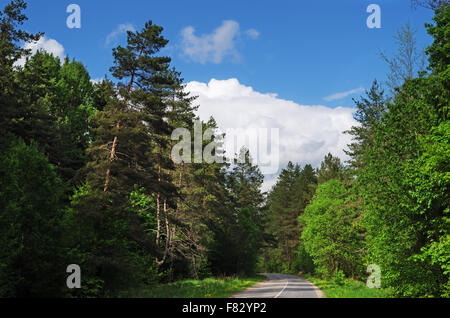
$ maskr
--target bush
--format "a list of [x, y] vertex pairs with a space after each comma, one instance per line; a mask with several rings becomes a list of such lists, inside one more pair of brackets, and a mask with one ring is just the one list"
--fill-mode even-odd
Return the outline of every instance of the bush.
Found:
[[341, 270], [336, 270], [334, 274], [334, 283], [339, 286], [340, 286], [344, 285], [345, 281], [345, 275], [343, 271]]

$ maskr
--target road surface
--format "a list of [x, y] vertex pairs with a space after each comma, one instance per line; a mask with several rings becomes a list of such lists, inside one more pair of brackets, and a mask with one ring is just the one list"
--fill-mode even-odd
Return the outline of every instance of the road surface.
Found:
[[280, 274], [262, 274], [269, 279], [265, 281], [247, 289], [233, 296], [233, 298], [325, 298], [324, 294], [316, 286], [304, 279], [296, 276]]

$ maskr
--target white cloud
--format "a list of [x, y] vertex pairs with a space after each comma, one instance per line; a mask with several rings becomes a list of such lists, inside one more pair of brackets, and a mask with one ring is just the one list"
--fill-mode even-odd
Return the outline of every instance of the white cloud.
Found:
[[[188, 83], [186, 89], [199, 97], [197, 101], [200, 106], [198, 114], [202, 120], [208, 120], [211, 115], [215, 118], [220, 129], [225, 130], [229, 128], [280, 128], [280, 169], [284, 168], [289, 161], [303, 165], [309, 163], [316, 167], [320, 164], [326, 154], [330, 153], [344, 160], [348, 160], [343, 150], [351, 140], [351, 136], [342, 133], [356, 123], [352, 116], [354, 109], [341, 107], [331, 108], [319, 105], [315, 106], [301, 105], [294, 102], [278, 98], [276, 94], [265, 94], [257, 92], [251, 87], [240, 84], [237, 79], [221, 80], [212, 79], [209, 83], [193, 82]], [[277, 174], [273, 175], [266, 175], [264, 189], [268, 190], [275, 181]]]
[[98, 84], [104, 81], [106, 79], [104, 78], [95, 78], [90, 80], [92, 84]]
[[[63, 62], [65, 57], [65, 49], [60, 43], [53, 39], [49, 39], [44, 36], [37, 41], [33, 42], [29, 42], [24, 45], [24, 49], [31, 50], [31, 54], [33, 55], [39, 50], [43, 50], [50, 53], [56, 57], [60, 58], [61, 62]], [[27, 58], [23, 57], [17, 61], [14, 65], [23, 67], [26, 63], [26, 59]]]
[[260, 34], [261, 33], [257, 30], [252, 28], [245, 31], [245, 33], [246, 35], [250, 37], [250, 38], [255, 40], [259, 38]]
[[364, 92], [364, 88], [360, 87], [349, 91], [337, 93], [323, 98], [324, 100], [329, 102], [332, 101], [339, 100], [347, 97], [351, 95], [357, 94], [363, 92]]
[[228, 20], [223, 22], [222, 25], [213, 31], [212, 33], [199, 36], [195, 35], [195, 30], [191, 25], [185, 28], [181, 31], [182, 39], [182, 48], [185, 55], [193, 61], [204, 64], [210, 62], [217, 64], [222, 62], [225, 57], [230, 56], [238, 58], [238, 54], [235, 47], [235, 41], [239, 34], [239, 25], [236, 21]]
[[135, 29], [133, 25], [128, 23], [126, 24], [122, 24], [118, 25], [116, 29], [109, 34], [108, 35], [106, 38], [105, 43], [106, 46], [108, 46], [117, 40], [119, 36], [126, 34], [127, 34], [128, 31], [135, 32]]

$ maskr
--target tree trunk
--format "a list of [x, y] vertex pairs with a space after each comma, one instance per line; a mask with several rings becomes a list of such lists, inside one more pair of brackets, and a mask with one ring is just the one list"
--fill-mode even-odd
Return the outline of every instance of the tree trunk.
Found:
[[156, 242], [156, 246], [159, 247], [160, 243], [161, 230], [160, 213], [160, 193], [157, 194], [156, 203], [156, 209], [157, 225]]
[[167, 257], [171, 243], [171, 239], [170, 226], [167, 213], [167, 207], [166, 200], [164, 200], [163, 208], [164, 212], [166, 229], [166, 237], [165, 248], [163, 256], [164, 257], [160, 260], [159, 261], [157, 257], [156, 260], [157, 267], [158, 266], [160, 266], [164, 264], [167, 258]]
[[[116, 150], [118, 142], [118, 138], [119, 137], [115, 136], [110, 154], [110, 166], [114, 160], [116, 154]], [[111, 168], [108, 168], [106, 173], [106, 177], [104, 189], [104, 192], [108, 192], [110, 180]], [[118, 122], [116, 126], [117, 129], [121, 128], [120, 127], [120, 122]]]
[[[118, 136], [115, 136], [113, 142], [112, 148], [110, 154], [110, 166], [111, 166], [111, 164], [114, 160], [115, 159], [116, 151], [118, 143]], [[108, 192], [109, 190], [110, 178], [111, 172], [111, 168], [109, 167], [106, 172], [104, 191], [104, 192]], [[130, 93], [133, 85], [134, 83], [135, 74], [136, 70], [133, 70], [131, 76], [130, 81], [127, 88], [127, 93]], [[141, 48], [137, 61], [141, 58], [144, 48]], [[126, 96], [124, 100], [124, 107], [126, 107], [128, 101]], [[119, 131], [120, 127], [120, 121], [117, 121], [116, 127]], [[120, 112], [122, 111], [121, 109]]]

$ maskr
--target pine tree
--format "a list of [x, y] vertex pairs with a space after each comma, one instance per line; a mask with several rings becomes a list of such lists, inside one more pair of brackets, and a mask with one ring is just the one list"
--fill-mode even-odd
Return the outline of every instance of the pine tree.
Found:
[[228, 177], [229, 181], [229, 187], [234, 201], [238, 209], [245, 208], [251, 208], [258, 210], [261, 206], [264, 200], [263, 195], [261, 191], [261, 187], [264, 181], [264, 177], [257, 166], [253, 164], [249, 150], [245, 148], [242, 148], [234, 163], [234, 168]]
[[235, 220], [230, 227], [230, 235], [233, 239], [231, 242], [234, 247], [235, 252], [234, 256], [235, 260], [235, 273], [251, 274], [255, 271], [258, 253], [261, 246], [262, 216], [261, 210], [264, 198], [261, 188], [264, 181], [264, 177], [257, 166], [253, 161], [248, 149], [242, 148], [234, 162], [234, 166], [231, 172], [227, 176], [228, 186], [233, 202], [234, 213], [233, 214]]
[[[215, 133], [210, 140], [203, 140], [202, 150], [208, 145], [213, 144], [215, 151], [211, 154], [222, 160], [216, 160], [212, 163], [194, 161], [194, 153], [192, 153], [192, 164], [182, 164], [180, 168], [183, 172], [183, 182], [180, 189], [182, 198], [179, 208], [179, 220], [184, 224], [180, 228], [179, 237], [183, 243], [182, 248], [190, 264], [191, 275], [195, 277], [207, 273], [211, 270], [214, 274], [230, 272], [234, 274], [233, 260], [227, 259], [225, 255], [232, 255], [226, 252], [231, 248], [231, 244], [226, 245], [230, 238], [226, 234], [233, 222], [233, 207], [229, 192], [226, 185], [226, 175], [229, 165], [221, 153], [224, 135]], [[208, 122], [201, 122], [202, 132], [209, 129], [217, 130], [217, 125], [214, 119], [210, 118]], [[223, 237], [226, 239], [222, 241], [218, 237]]]
[[[90, 260], [101, 259], [101, 263], [89, 265], [93, 279], [99, 278], [116, 289], [123, 285], [123, 279], [118, 275], [111, 275], [112, 268], [126, 277], [132, 273], [134, 266], [149, 267], [164, 256], [155, 240], [146, 211], [152, 211], [151, 205], [142, 210], [135, 204], [135, 198], [140, 197], [149, 204], [157, 200], [156, 195], [161, 193], [164, 198], [172, 198], [177, 190], [169, 180], [162, 177], [163, 169], [170, 170], [174, 164], [159, 150], [166, 146], [170, 127], [167, 122], [167, 111], [166, 100], [169, 94], [172, 81], [168, 74], [170, 58], [155, 56], [167, 42], [161, 34], [162, 28], [148, 22], [141, 32], [128, 32], [128, 46], [114, 48], [114, 65], [111, 69], [112, 73], [120, 82], [116, 85], [106, 81], [99, 85], [94, 95], [94, 103], [98, 103], [100, 109], [92, 120], [94, 140], [87, 150], [90, 159], [85, 169], [87, 184], [78, 191], [82, 199], [73, 200], [75, 219], [83, 219], [89, 216], [87, 235], [96, 235], [96, 245], [88, 246], [81, 240], [79, 249], [88, 253]], [[169, 226], [167, 215], [163, 215], [165, 226]], [[169, 238], [164, 242], [167, 250]], [[115, 245], [117, 250], [110, 251]], [[158, 221], [163, 216], [157, 215]]]
[[[128, 32], [128, 44], [126, 48], [120, 46], [114, 49], [114, 65], [111, 69], [113, 76], [122, 81], [126, 79], [127, 83], [120, 83], [118, 92], [112, 100], [104, 120], [113, 125], [113, 131], [111, 141], [107, 142], [97, 140], [97, 150], [109, 144], [106, 148], [109, 152], [104, 185], [104, 191], [107, 192], [116, 186], [111, 184], [118, 180], [118, 161], [130, 162], [131, 170], [140, 170], [140, 175], [147, 175], [143, 178], [149, 180], [154, 176], [153, 162], [149, 161], [149, 152], [144, 149], [154, 144], [154, 140], [167, 126], [164, 121], [165, 104], [163, 100], [169, 81], [165, 75], [171, 58], [154, 56], [169, 42], [161, 34], [163, 28], [147, 22], [142, 32]], [[155, 183], [151, 182], [150, 186], [155, 187]]]
[[37, 41], [43, 33], [31, 34], [19, 28], [28, 19], [23, 12], [28, 6], [23, 0], [12, 0], [0, 13], [0, 139], [2, 147], [9, 142], [4, 140], [13, 129], [18, 121], [25, 116], [25, 111], [17, 106], [17, 102], [24, 94], [19, 87], [19, 83], [15, 79], [15, 68], [14, 64], [21, 58], [27, 56], [30, 52], [21, 47], [23, 42]]
[[[162, 260], [157, 260], [157, 264], [163, 265], [169, 257], [172, 268], [175, 255], [174, 251], [178, 248], [172, 243], [176, 239], [180, 213], [181, 196], [179, 192], [183, 183], [184, 169], [185, 162], [174, 166], [172, 158], [173, 142], [170, 134], [160, 133], [160, 141], [158, 144], [158, 178], [170, 183], [178, 192], [172, 195], [162, 194], [158, 191], [156, 200], [157, 218], [157, 233], [156, 244], [160, 245], [161, 236], [164, 234], [166, 240]], [[163, 99], [165, 106], [165, 115], [167, 120], [168, 128], [167, 132], [180, 128], [192, 128], [194, 124], [195, 114], [196, 107], [192, 105], [196, 98], [195, 96], [190, 96], [190, 93], [185, 91], [185, 86], [181, 77], [181, 73], [176, 71], [174, 68], [166, 72], [166, 76], [168, 77], [167, 90], [164, 94]], [[165, 223], [165, 234], [164, 231], [164, 226], [161, 226], [161, 218], [163, 218]], [[161, 202], [163, 210], [161, 214], [160, 208]], [[169, 160], [164, 165], [163, 160]]]
[[321, 165], [317, 170], [318, 183], [321, 184], [333, 179], [342, 180], [345, 178], [345, 168], [338, 157], [335, 157], [330, 154], [326, 155]]
[[[277, 263], [276, 268], [270, 269], [277, 271], [290, 270], [294, 259], [294, 255], [295, 251], [294, 246], [298, 244], [299, 230], [297, 219], [299, 215], [299, 209], [298, 202], [300, 198], [300, 194], [293, 191], [296, 183], [301, 174], [301, 170], [300, 166], [289, 162], [287, 168], [282, 170], [277, 182], [268, 195], [265, 228], [276, 240], [276, 246], [271, 252], [269, 258]], [[284, 263], [287, 268], [280, 268], [280, 262]]]
[[353, 142], [347, 146], [348, 150], [343, 151], [352, 158], [349, 160], [350, 167], [354, 170], [363, 169], [366, 151], [374, 142], [374, 135], [377, 124], [381, 122], [383, 115], [386, 111], [386, 102], [384, 96], [384, 92], [378, 82], [375, 79], [370, 90], [366, 92], [366, 97], [361, 97], [361, 100], [354, 100], [357, 108], [354, 118], [359, 124], [358, 126], [354, 126], [349, 130], [345, 132], [353, 137]]

